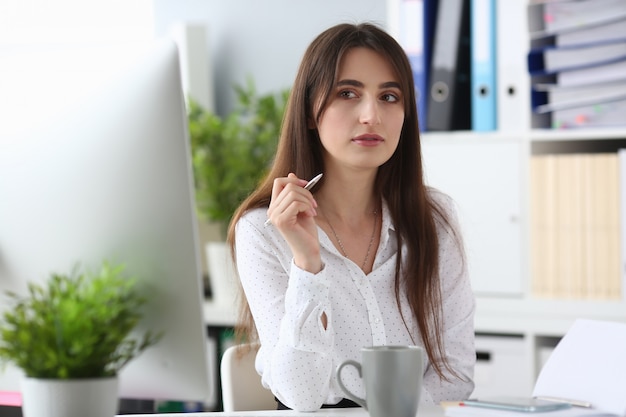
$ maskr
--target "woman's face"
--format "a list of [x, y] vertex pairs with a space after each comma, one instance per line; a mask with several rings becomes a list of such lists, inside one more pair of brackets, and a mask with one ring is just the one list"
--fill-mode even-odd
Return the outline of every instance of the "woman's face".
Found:
[[370, 169], [377, 168], [386, 162], [394, 153], [398, 145], [404, 119], [404, 110], [403, 97], [399, 82], [391, 66], [383, 56], [367, 48], [357, 47], [348, 51], [340, 64], [337, 81], [326, 108], [323, 112], [317, 126], [320, 139], [325, 151], [325, 166], [335, 165], [357, 169]]

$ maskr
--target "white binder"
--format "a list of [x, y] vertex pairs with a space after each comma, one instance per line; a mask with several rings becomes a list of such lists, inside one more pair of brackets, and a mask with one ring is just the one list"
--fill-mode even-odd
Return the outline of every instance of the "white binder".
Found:
[[499, 130], [504, 132], [526, 130], [530, 128], [530, 81], [527, 69], [526, 57], [529, 49], [529, 39], [526, 14], [527, 10], [527, 0], [497, 0], [496, 11], [497, 15], [497, 44], [496, 48], [497, 64], [496, 68], [498, 93], [496, 99], [498, 104], [497, 125]]

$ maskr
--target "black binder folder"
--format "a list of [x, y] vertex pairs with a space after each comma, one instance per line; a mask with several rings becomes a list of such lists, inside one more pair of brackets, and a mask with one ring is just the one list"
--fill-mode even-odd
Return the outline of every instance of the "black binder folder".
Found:
[[428, 104], [427, 130], [439, 131], [454, 130], [471, 130], [471, 77], [470, 0], [439, 0], [430, 73], [429, 88], [430, 92]]

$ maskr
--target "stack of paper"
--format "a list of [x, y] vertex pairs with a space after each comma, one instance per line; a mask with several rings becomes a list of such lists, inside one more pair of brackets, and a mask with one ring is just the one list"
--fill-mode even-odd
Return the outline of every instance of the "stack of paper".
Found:
[[528, 24], [531, 49], [528, 55], [528, 68], [531, 78], [531, 104], [533, 111], [533, 126], [560, 128], [626, 126], [626, 119], [622, 116], [626, 111], [626, 0], [565, 0], [556, 2], [548, 0], [535, 0], [528, 4]]

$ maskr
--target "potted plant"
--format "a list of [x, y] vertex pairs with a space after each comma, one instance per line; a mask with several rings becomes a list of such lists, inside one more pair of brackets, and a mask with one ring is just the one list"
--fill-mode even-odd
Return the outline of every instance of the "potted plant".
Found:
[[84, 416], [113, 417], [117, 412], [117, 400], [118, 372], [130, 361], [159, 340], [162, 335], [148, 331], [136, 339], [129, 336], [141, 318], [141, 309], [146, 300], [136, 289], [136, 279], [124, 276], [124, 265], [114, 266], [105, 261], [97, 273], [79, 273], [78, 268], [68, 275], [54, 273], [44, 284], [29, 283], [26, 296], [8, 293], [12, 308], [5, 310], [0, 325], [0, 360], [4, 363], [11, 362], [24, 372], [25, 377], [22, 382], [23, 412], [24, 417], [80, 417]]
[[236, 209], [267, 173], [275, 153], [289, 90], [262, 95], [257, 94], [254, 83], [249, 79], [246, 86], [234, 86], [237, 99], [234, 110], [225, 117], [221, 117], [200, 107], [193, 99], [188, 99], [188, 113], [197, 210], [201, 219], [219, 225], [222, 239], [217, 242], [208, 242], [206, 250], [211, 287], [214, 301], [225, 304], [232, 303], [234, 297], [233, 282], [234, 276], [224, 241], [229, 223]]

